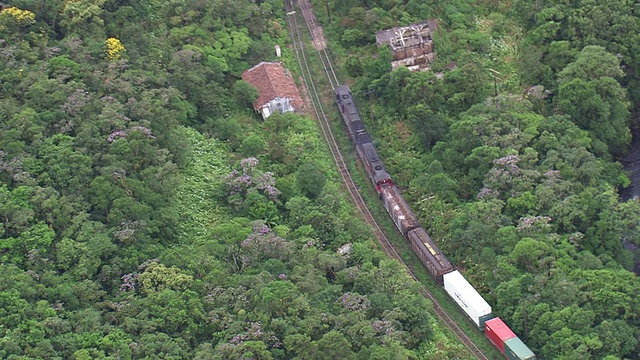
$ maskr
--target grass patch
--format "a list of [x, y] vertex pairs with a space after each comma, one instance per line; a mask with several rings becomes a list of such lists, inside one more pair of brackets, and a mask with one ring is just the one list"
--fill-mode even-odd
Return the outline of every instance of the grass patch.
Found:
[[213, 238], [212, 230], [220, 219], [228, 218], [226, 211], [226, 206], [221, 206], [218, 200], [225, 190], [220, 188], [225, 182], [224, 178], [231, 170], [226, 160], [229, 156], [223, 144], [214, 139], [208, 139], [197, 131], [191, 128], [185, 128], [184, 133], [190, 145], [190, 156], [187, 166], [181, 171], [182, 177], [182, 183], [177, 192], [178, 206], [181, 221], [179, 227], [181, 242], [193, 244], [203, 244]]

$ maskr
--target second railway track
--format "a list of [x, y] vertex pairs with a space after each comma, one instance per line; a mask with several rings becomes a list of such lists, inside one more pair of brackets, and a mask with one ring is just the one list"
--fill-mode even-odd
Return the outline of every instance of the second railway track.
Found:
[[[314, 75], [309, 64], [309, 58], [305, 48], [306, 43], [300, 29], [298, 19], [301, 14], [327, 78], [332, 89], [338, 86], [339, 82], [335, 72], [319, 27], [316, 22], [308, 0], [285, 0], [287, 15], [287, 23], [293, 46], [302, 75], [303, 81], [309, 95], [313, 109], [332, 156], [342, 179], [357, 209], [365, 220], [371, 227], [373, 233], [387, 255], [396, 259], [405, 267], [412, 278], [417, 281], [415, 273], [401, 258], [393, 245], [386, 236], [371, 213], [353, 180], [334, 136], [329, 119], [323, 107], [319, 90], [314, 79]], [[451, 331], [469, 351], [472, 355], [479, 359], [489, 359], [459, 327], [440, 305], [438, 301], [428, 289], [423, 286], [421, 291], [422, 295], [432, 301], [434, 310], [439, 318]]]

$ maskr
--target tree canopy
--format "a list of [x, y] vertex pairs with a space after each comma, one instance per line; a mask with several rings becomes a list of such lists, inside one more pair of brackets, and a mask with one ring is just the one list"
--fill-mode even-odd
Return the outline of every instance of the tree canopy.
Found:
[[[319, 359], [323, 358], [366, 359], [466, 358], [464, 349], [444, 334], [434, 321], [430, 306], [397, 263], [372, 247], [371, 235], [341, 193], [339, 178], [313, 119], [295, 114], [275, 114], [262, 122], [252, 110], [256, 89], [239, 79], [242, 71], [261, 61], [281, 61], [298, 77], [281, 0], [65, 1], [14, 0], [0, 12], [0, 273], [0, 358], [15, 359]], [[590, 359], [638, 357], [640, 282], [631, 271], [634, 255], [622, 246], [622, 240], [639, 245], [640, 204], [619, 199], [617, 190], [631, 181], [616, 160], [628, 150], [631, 126], [637, 125], [639, 46], [638, 6], [629, 1], [433, 1], [313, 1], [345, 83], [352, 85], [361, 113], [390, 174], [439, 246], [527, 344], [544, 358]], [[440, 28], [433, 35], [437, 55], [430, 72], [414, 73], [402, 68], [391, 71], [392, 51], [374, 46], [375, 31], [437, 17]], [[336, 250], [351, 243], [351, 254], [341, 256]], [[276, 59], [274, 45], [282, 47], [282, 58]]]
[[[0, 359], [236, 359], [349, 358], [415, 358], [420, 351], [459, 351], [460, 346], [443, 335], [413, 283], [400, 268], [372, 246], [370, 233], [341, 195], [336, 172], [312, 119], [294, 114], [275, 114], [261, 122], [250, 104], [259, 96], [255, 88], [239, 79], [242, 71], [261, 61], [276, 60], [274, 44], [283, 47], [283, 62], [296, 75], [295, 58], [290, 50], [282, 0], [249, 1], [42, 1], [20, 0], [0, 11], [0, 272]], [[337, 248], [352, 243], [354, 256], [339, 255]]]
[[[450, 260], [492, 304], [494, 309], [541, 358], [589, 359], [638, 357], [637, 293], [640, 283], [633, 273], [634, 254], [623, 247], [623, 241], [638, 243], [639, 202], [620, 199], [617, 191], [631, 182], [618, 160], [629, 151], [632, 127], [637, 126], [639, 8], [629, 1], [556, 1], [472, 2], [468, 1], [402, 2], [350, 1], [330, 8], [331, 22], [319, 11], [340, 47], [337, 53], [345, 52], [344, 71], [354, 78], [354, 92], [362, 115], [391, 176], [400, 187], [423, 224]], [[439, 28], [433, 35], [436, 58], [428, 72], [412, 72], [405, 68], [382, 71], [381, 57], [386, 57], [389, 49], [371, 46], [372, 40], [365, 36], [353, 37], [354, 31], [367, 34], [432, 18], [438, 19]], [[347, 32], [346, 23], [356, 30]]]

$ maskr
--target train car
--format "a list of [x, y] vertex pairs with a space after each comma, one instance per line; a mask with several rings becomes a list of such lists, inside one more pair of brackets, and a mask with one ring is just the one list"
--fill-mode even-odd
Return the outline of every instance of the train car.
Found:
[[443, 275], [453, 271], [453, 266], [422, 227], [418, 227], [409, 231], [407, 237], [413, 250], [430, 273], [435, 280], [441, 285], [443, 284]]
[[494, 345], [510, 360], [531, 360], [536, 359], [532, 351], [498, 318], [492, 322], [486, 322], [493, 317], [491, 307], [458, 271], [453, 271], [452, 265], [420, 225], [415, 215], [393, 183], [376, 151], [371, 138], [366, 129], [352, 95], [348, 86], [344, 85], [335, 88], [336, 102], [350, 137], [362, 162], [384, 205], [400, 232], [408, 239], [413, 250], [430, 273], [445, 289], [448, 294], [460, 307], [476, 326], [482, 330], [486, 329], [486, 334]]
[[382, 189], [381, 198], [387, 211], [395, 224], [401, 233], [406, 236], [409, 231], [419, 226], [419, 223], [417, 218], [395, 185]]
[[453, 271], [443, 275], [443, 282], [445, 290], [449, 295], [461, 308], [480, 330], [484, 330], [484, 323], [493, 317], [491, 307], [464, 277], [457, 271]]
[[348, 86], [340, 86], [335, 91], [337, 104], [349, 134], [355, 146], [373, 142], [365, 127], [362, 121], [358, 110]]
[[365, 167], [365, 169], [375, 187], [380, 196], [383, 188], [393, 187], [393, 183], [382, 162], [378, 156], [375, 148], [371, 142], [360, 145], [356, 145], [357, 152]]
[[498, 348], [503, 355], [505, 354], [504, 343], [505, 341], [510, 339], [516, 337], [516, 334], [498, 317], [485, 321], [485, 334], [490, 341]]
[[504, 353], [505, 357], [509, 360], [537, 360], [535, 355], [516, 335], [516, 337], [509, 339], [504, 342]]
[[[360, 115], [352, 96], [351, 92], [348, 86], [344, 85], [338, 87], [335, 89], [336, 101], [344, 122], [348, 130], [350, 136], [354, 142], [354, 144], [358, 144], [355, 138], [358, 128], [364, 129]], [[354, 124], [360, 123], [360, 126], [354, 126]]]
[[353, 121], [351, 124], [351, 128], [353, 132], [351, 135], [352, 140], [356, 146], [361, 145], [368, 143], [372, 143], [372, 139], [366, 130], [362, 121]]
[[377, 153], [370, 136], [366, 130], [354, 101], [352, 95], [348, 86], [340, 86], [335, 89], [336, 101], [342, 117], [359, 156], [364, 165], [367, 172], [378, 193], [381, 193], [382, 188], [394, 185], [392, 181]]

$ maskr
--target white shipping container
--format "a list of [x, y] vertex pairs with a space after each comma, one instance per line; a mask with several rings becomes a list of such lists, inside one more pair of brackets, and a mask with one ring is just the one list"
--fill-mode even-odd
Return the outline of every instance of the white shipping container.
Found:
[[464, 277], [457, 270], [444, 275], [443, 278], [445, 290], [450, 296], [463, 310], [480, 329], [484, 329], [484, 322], [492, 318], [492, 311], [491, 307]]

